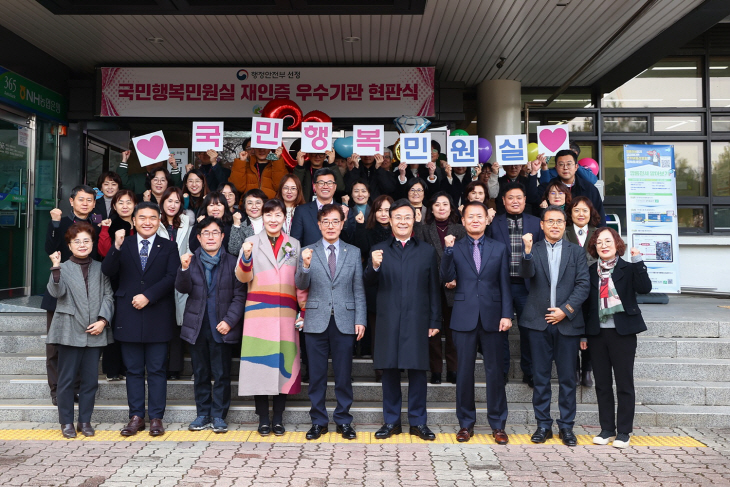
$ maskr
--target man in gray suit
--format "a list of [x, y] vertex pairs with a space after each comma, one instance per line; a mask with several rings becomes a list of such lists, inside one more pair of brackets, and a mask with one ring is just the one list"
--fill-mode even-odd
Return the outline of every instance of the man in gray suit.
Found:
[[550, 206], [544, 211], [541, 224], [546, 239], [533, 243], [531, 233], [523, 234], [523, 256], [520, 268], [520, 276], [529, 280], [529, 293], [520, 324], [528, 329], [530, 337], [534, 386], [533, 395], [533, 407], [538, 426], [530, 441], [541, 444], [553, 437], [550, 411], [551, 397], [551, 377], [552, 361], [556, 363], [559, 385], [559, 401], [560, 419], [557, 420], [560, 438], [565, 446], [576, 446], [578, 442], [572, 430], [576, 413], [576, 355], [585, 326], [582, 311], [582, 304], [588, 298], [590, 284], [584, 249], [563, 239], [566, 223], [566, 215], [560, 207]]
[[346, 439], [355, 439], [356, 435], [349, 410], [353, 401], [353, 392], [351, 380], [352, 362], [355, 339], [360, 340], [364, 335], [366, 319], [366, 302], [363, 283], [361, 258], [359, 249], [340, 240], [340, 234], [345, 224], [345, 216], [341, 206], [336, 204], [327, 204], [317, 213], [318, 225], [322, 234], [322, 239], [302, 249], [296, 275], [296, 288], [309, 291], [304, 318], [303, 330], [306, 334], [308, 352], [309, 386], [308, 392], [312, 405], [310, 412], [313, 425], [306, 435], [307, 440], [315, 440], [328, 431], [329, 419], [325, 404], [328, 367], [328, 356], [331, 351], [337, 404], [333, 417], [338, 432]]

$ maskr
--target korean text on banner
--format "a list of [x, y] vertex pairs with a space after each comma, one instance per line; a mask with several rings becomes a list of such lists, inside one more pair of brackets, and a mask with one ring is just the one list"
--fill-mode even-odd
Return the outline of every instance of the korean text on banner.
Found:
[[400, 134], [400, 140], [401, 144], [400, 149], [400, 161], [407, 164], [428, 164], [431, 160], [431, 133], [419, 133], [417, 134]]
[[528, 163], [527, 150], [527, 135], [495, 135], [496, 155], [497, 162], [501, 165], [523, 165]]
[[160, 161], [167, 160], [170, 153], [162, 131], [159, 131], [137, 137], [132, 139], [141, 167], [145, 167]]
[[543, 154], [546, 156], [554, 156], [561, 150], [569, 149], [569, 125], [565, 124], [559, 125], [541, 126], [537, 126], [538, 153]]
[[652, 292], [680, 293], [680, 276], [675, 163], [673, 145], [624, 145], [624, 156], [626, 195], [626, 205], [628, 246], [637, 248], [641, 252], [652, 282]]
[[270, 118], [258, 117], [254, 117], [252, 125], [252, 135], [251, 148], [257, 148], [270, 149], [274, 150], [281, 146], [283, 135], [283, 120]]
[[211, 149], [219, 152], [223, 150], [224, 122], [193, 122], [192, 152], [204, 152]]
[[360, 155], [368, 155], [383, 154], [384, 150], [384, 125], [355, 125], [353, 128], [353, 153]]
[[479, 164], [478, 145], [478, 136], [447, 136], [447, 156], [449, 165], [453, 167], [473, 167]]
[[307, 153], [323, 153], [332, 148], [332, 122], [323, 123], [313, 122], [304, 122], [301, 127], [302, 131], [301, 144], [301, 151]]

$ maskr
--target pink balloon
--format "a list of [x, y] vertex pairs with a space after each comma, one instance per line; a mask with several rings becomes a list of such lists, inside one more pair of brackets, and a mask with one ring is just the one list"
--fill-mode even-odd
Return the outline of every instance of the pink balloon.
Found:
[[591, 158], [583, 158], [578, 161], [578, 163], [580, 166], [588, 168], [594, 175], [598, 176], [599, 171], [599, 167], [598, 162]]

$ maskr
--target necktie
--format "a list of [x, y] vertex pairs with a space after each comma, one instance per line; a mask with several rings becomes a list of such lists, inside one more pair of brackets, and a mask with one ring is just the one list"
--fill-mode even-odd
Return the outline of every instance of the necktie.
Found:
[[405, 241], [403, 241], [401, 242], [403, 247], [405, 247], [407, 242]]
[[145, 269], [148, 257], [148, 247], [150, 242], [146, 239], [141, 241], [142, 244], [142, 248], [140, 252], [140, 258], [142, 270], [144, 271]]
[[477, 272], [479, 272], [481, 267], [481, 253], [479, 249], [479, 242], [475, 240], [474, 242], [473, 251], [473, 257], [475, 264]]
[[336, 265], [335, 246], [331, 244], [328, 246], [328, 250], [330, 251], [328, 259], [328, 263], [330, 271], [331, 277], [333, 280], [335, 276]]

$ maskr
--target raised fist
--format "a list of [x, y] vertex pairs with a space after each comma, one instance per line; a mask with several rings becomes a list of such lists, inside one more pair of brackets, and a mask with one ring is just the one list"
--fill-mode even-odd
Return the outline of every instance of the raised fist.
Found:
[[492, 163], [491, 170], [493, 174], [498, 175], [499, 173], [500, 166], [498, 162], [496, 162], [496, 161]]
[[122, 154], [122, 162], [124, 163], [128, 162], [128, 160], [131, 154], [131, 151], [129, 150], [125, 151], [124, 151], [120, 154]]
[[533, 236], [531, 233], [527, 233], [522, 236], [524, 251], [525, 254], [530, 254], [532, 249], [533, 241]]
[[345, 206], [349, 204], [350, 197], [348, 195], [344, 195], [343, 197], [342, 195], [341, 201], [342, 205], [346, 205]]
[[490, 224], [493, 220], [496, 215], [496, 211], [494, 209], [490, 208], [488, 208], [487, 215], [487, 224]]
[[110, 227], [111, 223], [111, 219], [106, 219], [101, 221], [101, 226], [106, 227]]
[[349, 206], [345, 205], [342, 205], [342, 209], [345, 217], [344, 219], [345, 221], [347, 220], [350, 209]]
[[247, 151], [243, 150], [238, 153], [238, 158], [246, 163], [248, 160], [249, 155]]
[[192, 172], [190, 171], [194, 170], [194, 166], [191, 164], [186, 164], [185, 168], [186, 172], [187, 173]]
[[205, 214], [201, 214], [203, 215], [198, 216], [196, 221], [199, 222], [203, 220], [206, 216]]
[[171, 166], [173, 169], [177, 169], [177, 162], [174, 154], [171, 153], [168, 158], [168, 161]]
[[303, 151], [298, 151], [297, 154], [297, 163], [299, 166], [303, 166], [305, 163], [305, 159], [306, 153], [302, 152]]
[[211, 162], [214, 166], [217, 161], [218, 155], [219, 155], [218, 152], [213, 149], [209, 149], [206, 153], [209, 157]]
[[50, 260], [52, 261], [52, 265], [53, 267], [57, 267], [60, 265], [61, 261], [61, 255], [60, 251], [57, 251], [49, 255]]
[[124, 229], [120, 229], [115, 232], [115, 246], [119, 251], [126, 236], [126, 232]]
[[146, 190], [143, 194], [143, 199], [145, 202], [149, 202], [151, 199], [151, 190]]
[[384, 160], [384, 159], [383, 155], [378, 153], [374, 155], [375, 163], [375, 168], [378, 169], [382, 164]]
[[334, 149], [330, 149], [330, 150], [325, 151], [325, 154], [327, 159], [330, 164], [334, 163], [336, 157]]
[[373, 268], [374, 269], [378, 269], [382, 263], [383, 257], [383, 250], [374, 250], [371, 255]]
[[444, 239], [444, 243], [445, 247], [453, 247], [455, 242], [455, 236], [451, 235], [446, 235]]
[[62, 217], [62, 212], [59, 208], [55, 208], [49, 212], [53, 221], [60, 221]]
[[445, 163], [443, 167], [444, 170], [447, 177], [447, 178], [451, 179], [452, 177], [452, 167], [447, 163]]
[[240, 212], [236, 211], [233, 215], [233, 222], [235, 226], [240, 226], [242, 221], [242, 216]]
[[365, 221], [365, 217], [363, 213], [364, 212], [358, 212], [358, 213], [355, 218], [355, 221], [360, 224], [363, 224]]
[[188, 269], [191, 262], [191, 257], [192, 259], [193, 254], [189, 253], [187, 253], [182, 256], [181, 257], [181, 266], [183, 270], [187, 270]]
[[309, 268], [311, 264], [312, 254], [313, 256], [313, 250], [311, 249], [303, 249], [301, 255], [302, 255], [303, 265], [304, 268]]
[[253, 247], [253, 243], [251, 242], [245, 242], [242, 247], [243, 253], [245, 260], [249, 260], [250, 259]]
[[421, 209], [417, 208], [415, 210], [415, 219], [417, 222], [421, 222], [422, 214]]
[[641, 252], [636, 248], [632, 247], [630, 250], [630, 254], [632, 257], [641, 255]]
[[275, 156], [276, 154], [277, 158], [281, 158], [281, 155], [284, 149], [284, 147], [283, 145], [279, 147], [275, 150]]

